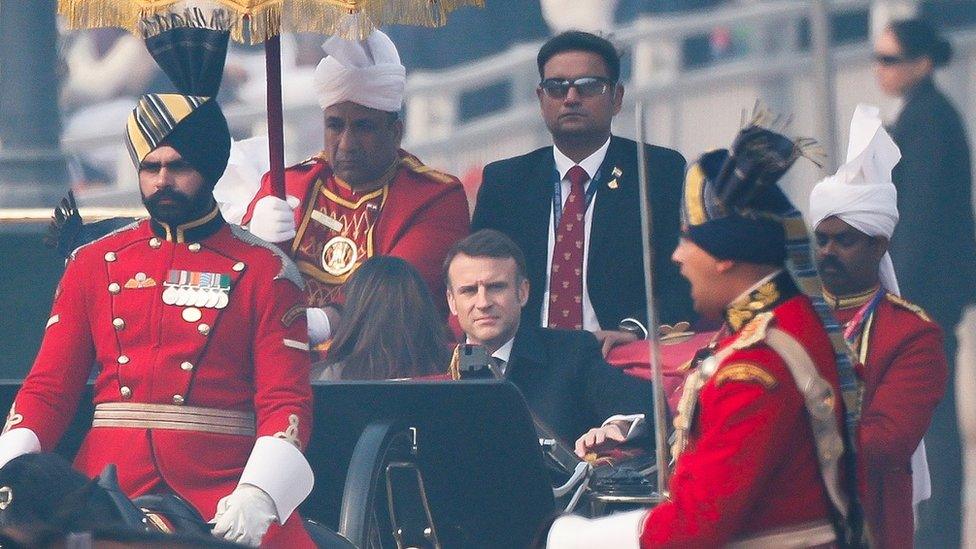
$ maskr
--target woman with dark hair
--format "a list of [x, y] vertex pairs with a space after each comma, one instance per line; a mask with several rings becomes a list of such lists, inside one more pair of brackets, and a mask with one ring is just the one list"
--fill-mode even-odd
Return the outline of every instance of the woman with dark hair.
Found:
[[450, 360], [450, 351], [445, 329], [425, 283], [416, 270], [402, 259], [390, 256], [374, 256], [360, 266], [344, 288], [345, 302], [342, 325], [335, 335], [325, 360], [313, 370], [313, 380], [354, 380], [408, 378], [447, 372]]
[[[903, 98], [904, 104], [890, 131], [903, 156], [891, 175], [898, 191], [899, 223], [892, 237], [889, 249], [895, 266], [902, 295], [921, 305], [943, 329], [950, 368], [955, 357], [955, 329], [966, 306], [973, 301], [976, 276], [976, 239], [973, 219], [970, 150], [963, 124], [957, 110], [936, 86], [932, 76], [935, 70], [948, 64], [952, 56], [952, 45], [924, 20], [912, 19], [891, 23], [879, 37], [875, 46], [876, 75], [880, 87], [886, 94]], [[946, 394], [935, 413], [926, 441], [932, 474], [932, 501], [927, 505], [934, 513], [921, 513], [920, 538], [928, 546], [957, 547], [959, 542], [961, 465], [954, 396], [954, 376], [950, 375]]]

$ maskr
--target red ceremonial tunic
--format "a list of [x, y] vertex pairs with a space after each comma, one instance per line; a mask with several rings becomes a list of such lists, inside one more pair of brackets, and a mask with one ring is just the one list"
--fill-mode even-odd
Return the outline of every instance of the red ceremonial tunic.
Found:
[[[227, 434], [180, 428], [142, 428], [96, 425], [89, 431], [75, 459], [75, 467], [89, 476], [97, 476], [108, 463], [117, 464], [121, 487], [129, 497], [171, 490], [192, 504], [206, 520], [214, 516], [218, 500], [234, 491], [257, 437], [276, 436], [305, 445], [310, 437], [312, 399], [305, 318], [301, 311], [301, 280], [292, 262], [239, 228], [225, 223], [216, 208], [200, 220], [173, 229], [146, 219], [74, 251], [55, 295], [51, 315], [37, 358], [14, 402], [5, 429], [26, 427], [36, 433], [43, 451], [52, 451], [70, 423], [93, 366], [96, 370], [93, 400], [96, 405], [143, 404], [169, 405], [168, 410], [190, 410], [197, 407], [254, 414], [252, 434]], [[292, 541], [306, 539], [299, 515], [294, 513], [283, 529], [273, 526], [265, 540], [273, 545], [276, 534]], [[193, 421], [182, 416], [171, 418], [179, 422]]]
[[[295, 211], [297, 234], [290, 247], [290, 254], [306, 279], [308, 305], [318, 307], [342, 302], [341, 287], [363, 261], [374, 255], [389, 255], [402, 258], [416, 268], [427, 283], [439, 308], [446, 318], [447, 310], [442, 271], [442, 263], [450, 246], [467, 235], [469, 230], [468, 203], [458, 178], [431, 169], [407, 152], [400, 150], [398, 163], [374, 190], [359, 193], [334, 176], [328, 162], [319, 157], [285, 170], [286, 194], [299, 198], [301, 204]], [[246, 225], [250, 223], [254, 206], [259, 199], [271, 195], [270, 177], [267, 173], [241, 222]]]
[[[784, 360], [762, 338], [766, 330], [774, 327], [792, 336], [808, 352], [821, 376], [834, 388], [836, 420], [840, 430], [843, 421], [834, 354], [830, 341], [808, 298], [798, 293], [785, 272], [729, 308], [727, 318], [735, 331], [718, 342], [715, 353], [732, 348], [701, 388], [690, 427], [688, 445], [678, 458], [670, 486], [670, 499], [654, 508], [647, 516], [640, 537], [641, 547], [716, 547], [772, 531], [828, 521], [831, 503], [822, 482], [816, 447], [804, 401]], [[767, 324], [758, 326], [749, 320], [763, 311], [772, 311]]]
[[[879, 301], [873, 313], [864, 324], [865, 328], [854, 349], [862, 361], [865, 387], [859, 429], [861, 463], [863, 468], [862, 503], [873, 541], [880, 547], [912, 547], [914, 534], [911, 457], [930, 424], [935, 408], [945, 391], [948, 375], [941, 330], [919, 307], [889, 293]], [[873, 295], [872, 291], [861, 299], [854, 298], [829, 300], [834, 307], [838, 321], [846, 325]]]

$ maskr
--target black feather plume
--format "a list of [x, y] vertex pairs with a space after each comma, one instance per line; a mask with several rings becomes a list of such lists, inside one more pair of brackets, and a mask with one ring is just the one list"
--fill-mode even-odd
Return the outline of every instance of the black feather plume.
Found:
[[230, 20], [225, 10], [218, 8], [187, 7], [181, 11], [155, 14], [142, 20], [141, 27], [148, 51], [171, 80], [181, 94], [215, 97], [218, 92], [223, 73], [230, 33]]

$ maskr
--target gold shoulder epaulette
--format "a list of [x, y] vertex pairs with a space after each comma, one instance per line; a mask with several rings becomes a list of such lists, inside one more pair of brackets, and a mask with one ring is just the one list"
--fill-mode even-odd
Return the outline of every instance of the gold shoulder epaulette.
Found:
[[757, 315], [739, 331], [738, 337], [732, 344], [733, 349], [744, 349], [752, 346], [764, 340], [766, 335], [767, 328], [774, 318], [774, 314], [769, 311]]
[[887, 293], [886, 296], [888, 300], [896, 305], [915, 313], [917, 315], [923, 320], [930, 323], [932, 320], [922, 307], [910, 302], [899, 296], [891, 293]]
[[760, 366], [753, 363], [742, 362], [738, 362], [723, 367], [715, 374], [714, 379], [715, 386], [719, 387], [728, 382], [749, 382], [758, 383], [768, 390], [775, 388], [777, 384], [776, 378]]
[[301, 161], [301, 162], [295, 164], [287, 167], [286, 169], [294, 168], [309, 165], [321, 160], [324, 161], [325, 159], [325, 155], [324, 151], [322, 151]]
[[417, 158], [409, 154], [405, 154], [401, 159], [401, 164], [409, 170], [439, 183], [447, 184], [455, 182], [456, 178], [446, 173], [434, 169], [424, 164]]

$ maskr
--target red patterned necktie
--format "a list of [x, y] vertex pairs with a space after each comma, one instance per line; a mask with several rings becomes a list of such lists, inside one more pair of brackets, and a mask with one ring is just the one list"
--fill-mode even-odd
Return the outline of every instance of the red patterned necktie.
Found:
[[567, 177], [572, 187], [563, 208], [559, 225], [555, 232], [555, 241], [552, 258], [549, 292], [548, 326], [552, 328], [573, 329], [582, 329], [583, 262], [584, 252], [586, 199], [584, 191], [584, 183], [590, 178], [584, 169], [577, 165], [568, 170]]

